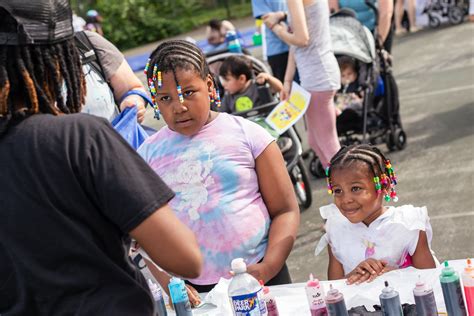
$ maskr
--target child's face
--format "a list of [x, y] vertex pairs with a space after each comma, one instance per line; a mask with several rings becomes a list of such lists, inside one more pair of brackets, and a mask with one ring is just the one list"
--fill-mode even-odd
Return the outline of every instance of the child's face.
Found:
[[245, 75], [241, 75], [237, 77], [233, 75], [228, 73], [225, 77], [220, 76], [220, 80], [224, 89], [230, 93], [232, 95], [243, 91], [246, 85], [247, 81], [246, 77]]
[[209, 95], [213, 88], [213, 82], [209, 75], [204, 81], [197, 72], [192, 70], [186, 70], [178, 68], [175, 71], [178, 82], [181, 86], [184, 103], [180, 103], [174, 77], [171, 71], [162, 74], [162, 88], [157, 90], [156, 101], [163, 117], [169, 128], [178, 133], [188, 136], [196, 134], [210, 119], [210, 104]]
[[356, 81], [357, 77], [357, 73], [355, 71], [352, 67], [345, 67], [341, 72], [341, 81], [343, 85], [346, 85]]
[[382, 200], [383, 194], [377, 194], [373, 180], [373, 176], [366, 164], [362, 162], [355, 162], [355, 164], [341, 169], [338, 168], [331, 171], [331, 183], [333, 188], [335, 203], [343, 215], [352, 223], [358, 223], [362, 222], [368, 226], [372, 222], [382, 214], [383, 210]]

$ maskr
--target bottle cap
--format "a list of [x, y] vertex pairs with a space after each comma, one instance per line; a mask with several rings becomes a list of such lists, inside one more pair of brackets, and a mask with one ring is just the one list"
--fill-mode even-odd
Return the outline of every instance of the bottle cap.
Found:
[[473, 266], [470, 258], [467, 259], [467, 264], [465, 268], [464, 269], [465, 273], [470, 274], [474, 274], [474, 266]]
[[264, 294], [268, 294], [269, 292], [269, 288], [265, 286], [264, 285], [264, 284], [263, 280], [259, 280], [260, 285], [262, 286], [263, 292]]
[[384, 283], [385, 287], [382, 290], [382, 292], [386, 294], [389, 293], [393, 292], [394, 291], [393, 287], [390, 287], [388, 281], [384, 281]]
[[233, 259], [231, 263], [231, 268], [234, 273], [243, 273], [247, 271], [247, 268], [243, 258], [235, 258], [237, 259]]
[[442, 270], [442, 276], [451, 276], [455, 274], [455, 270], [451, 267], [449, 265], [448, 261], [445, 261], [444, 264], [444, 268]]
[[320, 284], [319, 280], [314, 278], [313, 274], [310, 274], [309, 277], [309, 281], [308, 279], [307, 286], [310, 287], [319, 287], [320, 285]]
[[258, 28], [262, 26], [263, 22], [262, 19], [256, 19], [255, 22], [256, 27], [258, 27]]

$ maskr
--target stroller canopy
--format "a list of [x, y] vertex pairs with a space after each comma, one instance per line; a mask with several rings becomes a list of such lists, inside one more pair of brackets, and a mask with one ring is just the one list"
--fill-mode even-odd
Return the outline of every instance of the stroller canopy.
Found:
[[350, 16], [339, 16], [337, 15], [330, 18], [330, 26], [331, 40], [334, 54], [339, 55], [347, 55], [365, 63], [370, 63], [374, 62], [376, 57], [375, 52], [375, 42], [372, 34], [369, 29], [364, 26], [356, 19]]

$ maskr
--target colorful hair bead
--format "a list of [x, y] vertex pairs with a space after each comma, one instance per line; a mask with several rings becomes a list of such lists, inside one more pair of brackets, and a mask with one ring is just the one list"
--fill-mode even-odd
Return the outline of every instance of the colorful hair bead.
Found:
[[181, 86], [179, 85], [177, 85], [177, 89], [179, 100], [180, 103], [184, 103], [184, 98], [182, 92]]
[[157, 79], [158, 89], [161, 89], [162, 87], [162, 75], [161, 71], [158, 71], [157, 74]]
[[219, 90], [217, 89], [215, 89], [216, 93], [216, 98], [215, 102], [217, 107], [220, 107], [221, 106], [221, 102]]
[[373, 178], [373, 182], [375, 183], [375, 187], [377, 194], [379, 194], [383, 191], [381, 191], [381, 186], [379, 176], [378, 178], [377, 176]]
[[384, 197], [384, 198], [386, 202], [390, 202], [391, 199], [389, 194], [386, 194]]
[[332, 195], [333, 193], [332, 186], [330, 182], [329, 174], [330, 166], [327, 166], [325, 170], [326, 178], [327, 182], [328, 194]]
[[147, 75], [147, 74], [150, 64], [150, 60], [152, 59], [148, 58], [146, 65], [144, 69], [144, 73], [146, 77]]

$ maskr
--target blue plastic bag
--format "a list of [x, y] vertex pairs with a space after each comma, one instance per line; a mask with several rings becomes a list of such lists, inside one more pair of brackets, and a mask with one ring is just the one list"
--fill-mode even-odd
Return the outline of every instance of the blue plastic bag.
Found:
[[139, 147], [149, 135], [137, 121], [137, 106], [128, 107], [115, 118], [111, 123], [117, 132], [135, 149]]

